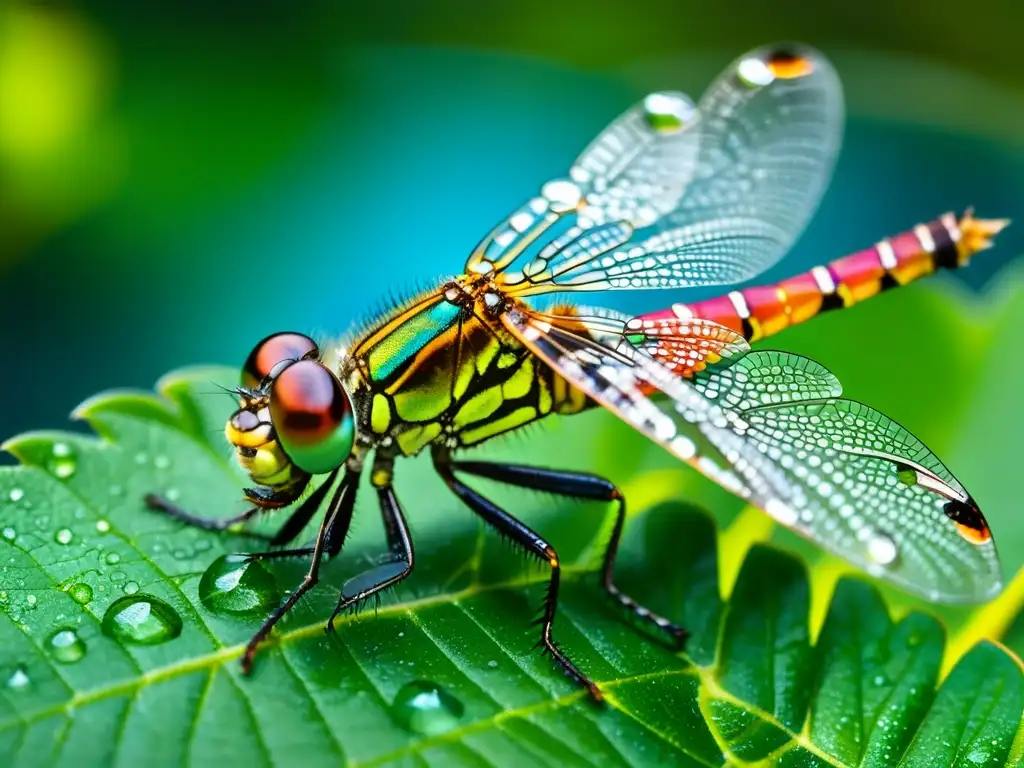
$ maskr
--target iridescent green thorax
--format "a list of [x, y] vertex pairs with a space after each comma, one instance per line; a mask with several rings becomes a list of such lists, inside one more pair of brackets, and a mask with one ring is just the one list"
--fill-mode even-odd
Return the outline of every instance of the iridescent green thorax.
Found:
[[532, 422], [553, 412], [572, 413], [581, 409], [586, 400], [513, 338], [470, 292], [454, 295], [450, 284], [419, 297], [399, 309], [353, 344], [348, 353], [365, 387], [359, 429], [362, 434], [382, 443], [392, 440], [401, 454], [412, 455], [436, 440], [452, 447], [471, 445]]

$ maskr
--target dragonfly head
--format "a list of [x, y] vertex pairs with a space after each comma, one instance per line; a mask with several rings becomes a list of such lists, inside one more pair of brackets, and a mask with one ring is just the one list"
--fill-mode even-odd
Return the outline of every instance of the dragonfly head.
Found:
[[241, 387], [234, 391], [239, 397], [239, 408], [229, 419], [225, 429], [226, 438], [236, 447], [239, 461], [257, 483], [275, 488], [287, 486], [296, 481], [298, 475], [322, 474], [337, 468], [348, 458], [353, 445], [356, 429], [351, 399], [334, 372], [321, 361], [319, 348], [312, 339], [297, 333], [278, 333], [267, 337], [256, 345], [243, 367]]

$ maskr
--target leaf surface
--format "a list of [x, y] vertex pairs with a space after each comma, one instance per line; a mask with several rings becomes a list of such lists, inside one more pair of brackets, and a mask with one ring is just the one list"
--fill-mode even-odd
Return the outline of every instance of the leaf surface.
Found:
[[[495, 495], [555, 541], [566, 569], [556, 635], [575, 660], [607, 692], [608, 706], [599, 709], [532, 648], [536, 629], [528, 626], [543, 593], [546, 571], [508, 555], [416, 460], [398, 478], [417, 545], [417, 571], [379, 610], [341, 619], [336, 636], [322, 632], [343, 580], [373, 562], [383, 549], [382, 530], [368, 492], [357, 506], [357, 530], [340, 558], [325, 568], [321, 584], [273, 634], [249, 679], [240, 675], [238, 656], [265, 613], [231, 614], [209, 608], [199, 597], [201, 576], [219, 556], [263, 546], [251, 537], [197, 531], [145, 510], [141, 500], [148, 491], [169, 494], [188, 509], [220, 517], [239, 510], [242, 478], [229, 461], [218, 434], [231, 405], [227, 398], [201, 396], [234, 375], [221, 369], [176, 374], [161, 383], [164, 400], [133, 392], [99, 396], [78, 411], [102, 437], [36, 432], [7, 443], [25, 466], [0, 468], [0, 754], [13, 766], [56, 765], [323, 765], [741, 765], [771, 762], [791, 766], [918, 765], [1004, 765], [1024, 711], [1024, 676], [1014, 658], [990, 642], [976, 645], [940, 683], [945, 633], [937, 619], [915, 611], [893, 621], [876, 589], [858, 578], [840, 579], [820, 631], [809, 618], [814, 592], [802, 561], [769, 545], [747, 550], [733, 585], [718, 577], [738, 540], [733, 528], [720, 535], [708, 514], [675, 501], [633, 511], [618, 571], [621, 584], [635, 597], [692, 629], [687, 653], [674, 653], [632, 626], [601, 593], [595, 573], [611, 510], [521, 494]], [[131, 644], [104, 633], [104, 617], [125, 597], [162, 600], [181, 620], [181, 635], [153, 644]], [[277, 593], [295, 588], [305, 567], [299, 560], [272, 567]], [[414, 685], [440, 691], [441, 708], [402, 706]]]

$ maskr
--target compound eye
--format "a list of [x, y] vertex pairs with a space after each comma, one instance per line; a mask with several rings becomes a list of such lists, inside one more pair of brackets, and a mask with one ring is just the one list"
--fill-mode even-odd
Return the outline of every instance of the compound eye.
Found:
[[275, 371], [281, 364], [319, 356], [319, 351], [315, 342], [307, 336], [292, 332], [283, 332], [267, 336], [254, 347], [244, 365], [242, 375], [242, 386], [251, 389], [257, 388], [264, 378], [280, 371]]
[[355, 422], [350, 399], [336, 376], [317, 360], [302, 360], [288, 366], [277, 375], [271, 386], [269, 407], [273, 425], [282, 448], [290, 460], [301, 469], [311, 474], [320, 474], [332, 471], [343, 463], [351, 452], [355, 434]]

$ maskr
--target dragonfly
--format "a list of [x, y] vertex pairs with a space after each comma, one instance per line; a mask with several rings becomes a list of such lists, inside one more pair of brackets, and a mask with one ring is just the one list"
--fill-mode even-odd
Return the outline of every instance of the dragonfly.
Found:
[[[309, 572], [252, 637], [241, 659], [243, 672], [251, 671], [256, 650], [278, 621], [318, 582], [323, 559], [339, 556], [352, 520], [360, 477], [368, 471], [387, 535], [385, 558], [343, 584], [327, 630], [339, 615], [410, 576], [415, 549], [394, 484], [396, 460], [428, 451], [435, 470], [458, 499], [489, 526], [550, 568], [549, 583], [540, 619], [540, 647], [597, 701], [603, 693], [553, 637], [562, 569], [553, 544], [472, 486], [474, 478], [614, 505], [616, 518], [599, 573], [604, 592], [676, 646], [684, 646], [687, 630], [639, 603], [616, 586], [614, 566], [626, 516], [626, 500], [616, 484], [594, 474], [465, 458], [463, 452], [547, 418], [604, 408], [682, 461], [819, 546], [881, 579], [935, 602], [981, 602], [1000, 592], [1001, 569], [989, 526], [974, 499], [935, 454], [906, 429], [870, 406], [845, 398], [836, 376], [814, 360], [778, 350], [752, 349], [752, 343], [822, 313], [850, 306], [934, 272], [965, 266], [1008, 222], [949, 214], [780, 282], [732, 290], [711, 300], [678, 304], [636, 317], [581, 303], [592, 292], [731, 286], [750, 280], [780, 260], [802, 232], [829, 183], [842, 135], [843, 101], [839, 76], [822, 52], [795, 44], [758, 47], [732, 62], [697, 101], [675, 91], [651, 93], [618, 117], [581, 152], [564, 178], [554, 179], [497, 225], [470, 253], [462, 273], [400, 303], [330, 350], [298, 332], [278, 332], [256, 343], [244, 366], [225, 434], [254, 485], [244, 490], [248, 508], [234, 517], [200, 517], [155, 494], [146, 497], [147, 506], [206, 529], [228, 530], [271, 510], [294, 507], [264, 551], [250, 558], [309, 557]], [[288, 548], [320, 511], [320, 526], [311, 546]]]

